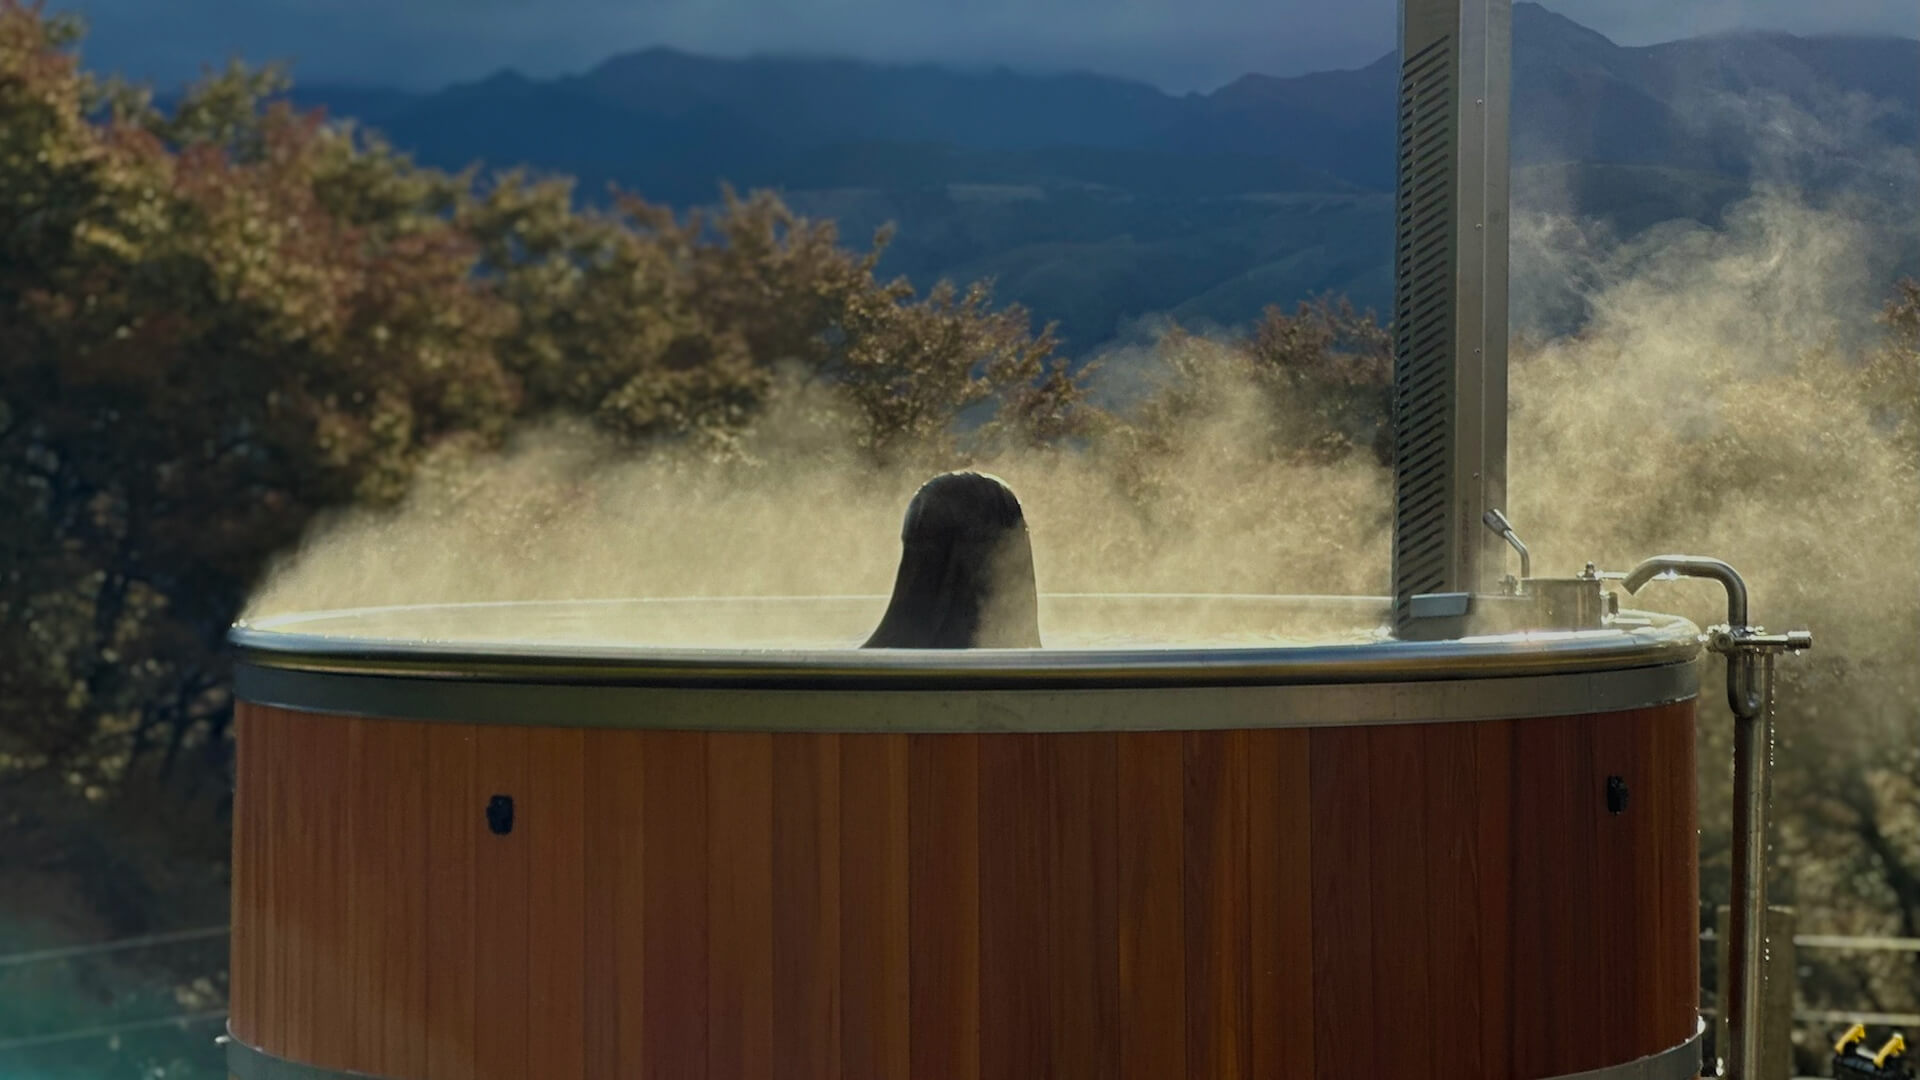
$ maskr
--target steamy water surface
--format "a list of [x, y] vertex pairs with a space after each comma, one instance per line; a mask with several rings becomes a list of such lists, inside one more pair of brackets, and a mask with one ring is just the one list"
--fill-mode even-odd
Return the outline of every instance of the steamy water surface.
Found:
[[[886, 596], [700, 597], [584, 601], [441, 604], [372, 607], [283, 615], [253, 620], [249, 625], [259, 630], [332, 639], [457, 646], [661, 650], [829, 650], [858, 648], [885, 610]], [[1387, 639], [1385, 600], [1363, 596], [1117, 595], [1043, 595], [1039, 606], [1043, 640], [1047, 648], [1083, 650], [1162, 648], [1254, 648], [1365, 643]]]

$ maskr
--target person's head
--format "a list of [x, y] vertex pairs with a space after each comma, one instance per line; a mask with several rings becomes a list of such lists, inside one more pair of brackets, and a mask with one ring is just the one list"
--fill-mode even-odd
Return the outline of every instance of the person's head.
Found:
[[902, 530], [903, 552], [892, 597], [880, 625], [864, 646], [871, 648], [1039, 648], [1036, 586], [1031, 548], [1020, 503], [1009, 487], [995, 477], [969, 472], [955, 472], [935, 477], [920, 488], [907, 508]]

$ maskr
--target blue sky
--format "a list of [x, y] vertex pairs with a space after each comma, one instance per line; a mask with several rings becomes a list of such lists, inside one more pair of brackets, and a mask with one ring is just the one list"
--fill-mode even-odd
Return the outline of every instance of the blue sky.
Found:
[[[1279, 74], [1362, 65], [1387, 51], [1394, 39], [1397, 0], [54, 0], [55, 6], [84, 14], [93, 25], [86, 56], [91, 66], [170, 84], [192, 76], [205, 61], [288, 59], [300, 79], [427, 88], [512, 67], [537, 76], [581, 70], [614, 53], [662, 44], [717, 55], [794, 52], [964, 64], [1002, 63], [1028, 69], [1086, 69], [1144, 79], [1175, 91], [1211, 88], [1249, 70]], [[1630, 45], [1738, 28], [1778, 29], [1801, 33], [1878, 33], [1920, 38], [1920, 4], [1913, 0], [1547, 0], [1547, 6]]]

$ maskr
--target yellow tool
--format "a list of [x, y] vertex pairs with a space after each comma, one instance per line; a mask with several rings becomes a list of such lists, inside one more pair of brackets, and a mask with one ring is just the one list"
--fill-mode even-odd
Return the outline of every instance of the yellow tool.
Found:
[[1888, 1060], [1902, 1056], [1907, 1048], [1903, 1035], [1896, 1032], [1871, 1058], [1876, 1068], [1884, 1068]]
[[1856, 1046], [1864, 1042], [1867, 1032], [1864, 1024], [1856, 1023], [1840, 1036], [1834, 1045], [1834, 1051], [1836, 1055], [1843, 1055]]

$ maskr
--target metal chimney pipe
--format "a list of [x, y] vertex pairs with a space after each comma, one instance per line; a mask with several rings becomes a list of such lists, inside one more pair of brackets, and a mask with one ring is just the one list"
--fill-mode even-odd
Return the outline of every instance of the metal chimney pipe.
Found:
[[1504, 508], [1506, 489], [1509, 161], [1512, 0], [1401, 0], [1396, 253], [1394, 430], [1395, 520], [1392, 573], [1396, 631], [1404, 638], [1461, 637], [1475, 596], [1496, 593], [1503, 564], [1502, 539], [1480, 525], [1487, 511]]

